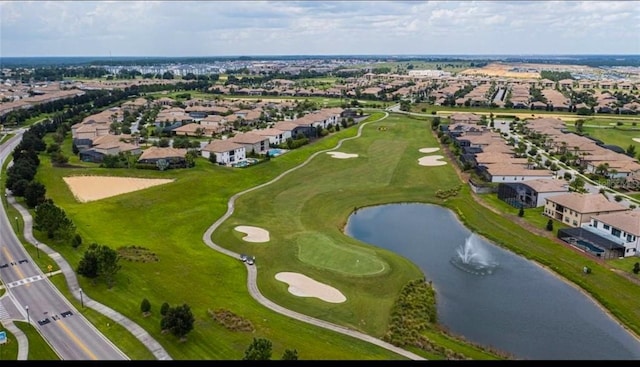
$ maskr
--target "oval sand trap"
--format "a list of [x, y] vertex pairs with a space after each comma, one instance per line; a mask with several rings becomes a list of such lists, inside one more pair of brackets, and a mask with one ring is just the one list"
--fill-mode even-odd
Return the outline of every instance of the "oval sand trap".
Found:
[[440, 159], [444, 159], [444, 157], [440, 155], [433, 155], [431, 156], [427, 156], [423, 157], [418, 160], [419, 165], [424, 166], [440, 166], [445, 165], [448, 163], [444, 161], [440, 161]]
[[77, 200], [84, 203], [135, 191], [166, 183], [173, 182], [173, 179], [155, 179], [126, 177], [104, 176], [72, 176], [68, 177], [62, 177]]
[[640, 144], [640, 138], [633, 138], [632, 140], [636, 142], [639, 142]]
[[300, 273], [286, 272], [280, 272], [275, 275], [275, 279], [289, 284], [288, 291], [292, 294], [301, 297], [315, 297], [327, 302], [334, 303], [341, 303], [346, 301], [346, 297], [337, 289], [328, 285], [318, 282]]
[[352, 158], [358, 157], [358, 154], [353, 154], [338, 152], [328, 152], [326, 153], [332, 155], [333, 158], [343, 159]]
[[419, 152], [424, 153], [432, 153], [437, 151], [441, 148], [435, 147], [425, 148], [419, 149]]
[[267, 230], [258, 227], [248, 226], [236, 226], [234, 229], [237, 231], [247, 234], [247, 235], [243, 237], [243, 241], [258, 243], [267, 242], [270, 240], [269, 233]]

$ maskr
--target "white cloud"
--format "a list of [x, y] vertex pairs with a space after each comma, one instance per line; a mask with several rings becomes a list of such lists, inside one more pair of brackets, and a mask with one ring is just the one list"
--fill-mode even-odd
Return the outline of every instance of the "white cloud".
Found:
[[171, 56], [289, 54], [383, 54], [388, 53], [427, 54], [594, 53], [640, 54], [640, 8], [635, 1], [297, 1], [71, 1], [28, 2], [0, 2], [0, 56], [103, 55], [111, 50], [114, 55]]

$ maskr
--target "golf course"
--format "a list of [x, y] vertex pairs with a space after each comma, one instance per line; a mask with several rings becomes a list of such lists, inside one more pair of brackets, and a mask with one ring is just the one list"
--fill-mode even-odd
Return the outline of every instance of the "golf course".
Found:
[[[259, 291], [270, 300], [288, 309], [381, 338], [388, 332], [393, 308], [405, 284], [425, 276], [409, 259], [356, 240], [342, 233], [348, 216], [362, 207], [387, 203], [416, 202], [440, 204], [453, 210], [470, 229], [506, 248], [535, 261], [585, 290], [634, 333], [640, 333], [639, 287], [597, 262], [580, 256], [551, 239], [531, 233], [510, 219], [509, 214], [489, 210], [473, 197], [468, 186], [462, 182], [448, 158], [439, 159], [438, 165], [424, 164], [425, 148], [441, 147], [431, 129], [431, 120], [373, 112], [367, 120], [260, 164], [241, 169], [217, 166], [199, 157], [194, 168], [163, 171], [124, 169], [53, 167], [47, 155], [42, 155], [36, 179], [45, 184], [48, 196], [69, 215], [84, 241], [77, 250], [66, 243], [50, 243], [43, 233], [34, 232], [39, 241], [46, 242], [76, 267], [91, 242], [117, 249], [134, 246], [154, 255], [145, 257], [123, 256], [114, 287], [79, 277], [84, 292], [93, 299], [117, 310], [147, 330], [177, 360], [213, 360], [240, 359], [254, 337], [270, 339], [275, 360], [287, 349], [295, 349], [301, 359], [348, 360], [392, 360], [404, 357], [363, 341], [282, 316], [261, 306], [247, 292], [247, 274], [244, 262], [208, 248], [202, 241], [203, 232], [227, 211], [227, 203], [233, 195], [262, 184], [307, 161], [315, 153], [335, 150], [341, 154], [316, 154], [302, 167], [263, 187], [243, 194], [236, 200], [234, 214], [213, 232], [212, 241], [232, 251], [255, 256]], [[63, 178], [80, 175], [133, 177], [174, 180], [161, 185], [88, 202], [79, 202]], [[164, 301], [173, 306], [189, 304], [197, 321], [185, 341], [161, 332], [159, 310]], [[107, 322], [98, 314], [85, 308], [82, 312], [132, 359], [150, 359], [150, 353], [130, 334]], [[278, 273], [298, 274], [336, 290], [347, 300], [332, 303], [317, 297], [305, 297], [290, 291], [291, 284], [278, 279]], [[437, 326], [423, 333], [438, 344], [473, 359], [491, 359], [497, 356], [438, 332]], [[238, 228], [254, 227], [269, 232], [267, 241], [248, 241]], [[221, 322], [213, 316], [222, 310], [234, 314], [244, 328]], [[428, 359], [444, 359], [445, 355], [408, 346], [407, 349]], [[139, 306], [146, 297], [152, 306], [150, 316], [143, 315]], [[594, 271], [586, 278], [582, 270], [587, 265]], [[57, 284], [66, 293], [63, 279], [56, 279]], [[363, 135], [354, 139], [360, 126]], [[39, 263], [45, 269], [47, 261]]]

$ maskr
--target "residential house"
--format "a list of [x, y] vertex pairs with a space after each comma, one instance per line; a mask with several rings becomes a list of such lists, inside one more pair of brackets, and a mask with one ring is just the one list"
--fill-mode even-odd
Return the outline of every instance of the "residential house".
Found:
[[211, 156], [215, 157], [215, 162], [221, 165], [229, 165], [246, 160], [246, 153], [245, 146], [241, 144], [235, 143], [229, 140], [224, 140], [214, 139], [209, 144], [202, 148], [201, 153], [203, 157], [212, 160]]
[[144, 150], [138, 159], [138, 163], [143, 164], [157, 164], [157, 162], [163, 160], [169, 164], [167, 168], [186, 168], [186, 159], [187, 149], [179, 149], [168, 147], [157, 147], [153, 146]]
[[530, 208], [544, 206], [547, 198], [567, 193], [569, 192], [569, 185], [566, 181], [557, 179], [535, 179], [522, 182], [504, 183], [499, 183], [497, 197], [515, 207]]
[[628, 210], [626, 207], [618, 203], [611, 202], [603, 195], [599, 193], [589, 194], [585, 194], [573, 192], [546, 198], [546, 202], [544, 210], [544, 215], [564, 223], [572, 227], [580, 227], [582, 224], [590, 222], [592, 217], [595, 216]]
[[606, 238], [616, 242], [624, 247], [624, 257], [633, 256], [638, 256], [640, 253], [640, 211], [634, 210], [598, 215], [592, 217], [587, 229]]
[[228, 140], [237, 144], [243, 145], [247, 154], [253, 153], [258, 154], [262, 154], [269, 149], [269, 138], [252, 132], [238, 134]]

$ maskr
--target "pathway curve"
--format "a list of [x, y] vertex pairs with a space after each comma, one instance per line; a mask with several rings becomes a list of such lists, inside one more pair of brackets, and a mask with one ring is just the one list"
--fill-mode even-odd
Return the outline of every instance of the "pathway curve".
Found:
[[[253, 298], [264, 306], [276, 312], [294, 319], [321, 327], [369, 342], [406, 357], [413, 360], [424, 360], [425, 358], [381, 340], [366, 334], [353, 330], [322, 320], [287, 309], [271, 301], [262, 295], [257, 286], [257, 267], [253, 265], [249, 265], [245, 263], [248, 273], [248, 278], [247, 283], [249, 292]], [[228, 208], [225, 214], [210, 226], [203, 235], [203, 241], [211, 248], [239, 260], [240, 254], [233, 252], [214, 243], [211, 239], [213, 232], [226, 220], [233, 214], [235, 207], [235, 202], [237, 198], [247, 193], [267, 186], [276, 182], [288, 174], [307, 165], [313, 158], [320, 154], [340, 148], [344, 141], [355, 139], [360, 137], [363, 129], [368, 124], [381, 121], [388, 117], [389, 113], [385, 111], [385, 115], [379, 119], [360, 124], [357, 135], [352, 137], [341, 139], [334, 148], [322, 150], [312, 154], [309, 158], [299, 165], [284, 172], [270, 181], [243, 191], [232, 196], [228, 202]]]

